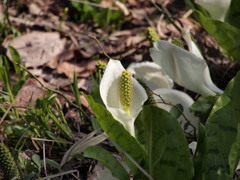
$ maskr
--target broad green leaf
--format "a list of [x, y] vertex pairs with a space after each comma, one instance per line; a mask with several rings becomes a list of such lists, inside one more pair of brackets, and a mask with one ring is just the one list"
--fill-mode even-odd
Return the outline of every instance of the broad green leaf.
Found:
[[113, 118], [111, 114], [107, 110], [107, 109], [100, 104], [94, 102], [91, 96], [85, 95], [85, 97], [87, 100], [98, 121], [102, 128], [109, 137], [110, 139], [116, 143], [125, 151], [138, 163], [139, 163], [144, 159], [146, 159], [146, 154], [137, 141], [134, 137], [130, 135], [130, 134], [123, 126], [123, 125]]
[[128, 180], [129, 178], [129, 176], [127, 172], [121, 164], [115, 159], [111, 153], [100, 147], [96, 146], [91, 146], [87, 148], [82, 152], [84, 152], [84, 156], [87, 157], [95, 159], [102, 163], [105, 166], [110, 170], [113, 176], [118, 178], [120, 180]]
[[143, 128], [144, 128], [146, 143], [146, 149], [148, 157], [148, 170], [150, 175], [155, 179], [159, 179], [160, 177], [165, 180], [190, 179], [194, 176], [193, 162], [191, 156], [186, 139], [182, 130], [178, 122], [171, 114], [166, 111], [155, 106], [144, 106], [142, 113]]
[[225, 17], [225, 22], [226, 22], [234, 26], [239, 29], [240, 29], [240, 5], [239, 0], [231, 0], [231, 3], [227, 13]]
[[223, 50], [224, 54], [230, 57], [233, 57], [235, 60], [240, 61], [240, 30], [229, 24], [216, 20], [214, 20], [210, 18], [205, 16], [199, 11], [195, 10], [195, 12], [197, 12], [199, 16], [200, 21], [202, 25], [209, 34], [213, 36]]
[[211, 111], [213, 106], [215, 103], [217, 99], [217, 97], [215, 96], [210, 96], [204, 97], [202, 96], [200, 97], [194, 102], [190, 108], [190, 112], [193, 112], [195, 116], [202, 117], [207, 117], [205, 118], [209, 117]]
[[240, 123], [238, 123], [238, 130], [237, 137], [236, 139], [232, 145], [229, 155], [229, 159], [230, 171], [230, 175], [233, 176], [235, 172], [236, 167], [238, 164], [240, 156]]
[[207, 150], [206, 165], [206, 180], [210, 180], [217, 179], [217, 172], [220, 167], [226, 174], [230, 173], [229, 160], [228, 158], [232, 145], [237, 137], [238, 125], [240, 122], [240, 103], [239, 99], [240, 79], [240, 71], [229, 83], [225, 91], [219, 98], [214, 106], [209, 118], [206, 123], [207, 141], [207, 147], [206, 152]]
[[97, 83], [93, 83], [95, 84], [91, 85], [90, 90], [91, 88], [91, 95], [95, 102], [100, 104], [103, 105], [104, 105], [104, 104], [100, 95], [99, 85]]
[[193, 161], [194, 161], [194, 163], [195, 175], [193, 179], [196, 180], [200, 180], [204, 179], [205, 164], [206, 154], [206, 145], [207, 141], [206, 136], [206, 131], [204, 126], [200, 123], [199, 122], [198, 129], [197, 146]]
[[224, 170], [220, 169], [219, 169], [217, 173], [218, 177], [217, 176], [217, 180], [233, 180], [233, 178], [231, 178], [229, 174], [225, 173]]

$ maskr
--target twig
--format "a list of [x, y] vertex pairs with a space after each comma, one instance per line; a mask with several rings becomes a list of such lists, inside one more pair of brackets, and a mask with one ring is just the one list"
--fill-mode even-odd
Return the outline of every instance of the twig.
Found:
[[68, 174], [74, 175], [73, 174], [73, 173], [77, 173], [77, 178], [76, 179], [80, 180], [79, 175], [79, 171], [77, 170], [71, 170], [63, 172], [53, 175], [50, 175], [46, 177], [42, 177], [41, 179], [45, 180], [52, 179], [56, 177], [61, 176]]
[[95, 40], [99, 46], [101, 50], [102, 50], [104, 54], [107, 58], [112, 59], [105, 51], [98, 39], [97, 39], [95, 35], [86, 35], [89, 37]]
[[0, 107], [5, 108], [9, 108], [11, 106], [11, 108], [16, 109], [25, 109], [30, 110], [30, 108], [23, 106], [15, 106], [6, 104], [7, 105], [0, 105]]
[[11, 109], [13, 104], [12, 103], [4, 114], [0, 121], [0, 126], [1, 124]]
[[74, 143], [69, 142], [65, 141], [67, 142], [64, 141], [54, 140], [42, 138], [32, 138], [30, 139], [38, 141], [51, 142], [56, 142], [61, 143], [72, 144]]
[[[168, 103], [162, 98], [160, 94], [157, 94], [153, 92], [153, 94], [160, 98], [162, 102], [157, 102], [155, 103], [160, 103], [164, 104], [177, 108], [177, 109], [188, 123], [194, 130], [194, 136], [196, 136], [196, 127], [192, 124], [190, 120], [187, 119], [187, 118], [181, 109], [177, 106], [173, 104], [169, 103]], [[187, 134], [189, 134], [188, 132]]]
[[70, 0], [68, 1], [78, 2], [82, 4], [84, 4], [96, 7], [100, 8], [109, 9], [116, 11], [120, 10], [118, 8], [103, 6], [103, 5], [91, 2], [82, 0]]
[[163, 14], [164, 14], [164, 15], [168, 20], [172, 25], [173, 23], [173, 25], [181, 34], [182, 31], [181, 30], [175, 23], [168, 15], [168, 14], [161, 9], [154, 1], [155, 0], [153, 0], [151, 1], [154, 6]]
[[45, 141], [43, 141], [43, 164], [46, 177], [47, 175], [47, 170], [46, 163], [46, 159], [45, 146]]

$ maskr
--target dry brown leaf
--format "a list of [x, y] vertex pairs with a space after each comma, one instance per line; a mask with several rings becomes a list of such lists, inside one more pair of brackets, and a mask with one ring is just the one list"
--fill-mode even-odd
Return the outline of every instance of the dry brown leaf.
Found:
[[91, 72], [95, 70], [96, 60], [91, 60], [93, 61], [84, 61], [78, 64], [76, 63], [64, 62], [60, 63], [57, 67], [57, 72], [59, 73], [63, 73], [71, 78], [73, 78], [74, 71], [75, 72], [76, 72], [78, 77], [86, 78], [89, 77]]
[[39, 8], [39, 6], [34, 3], [30, 3], [29, 6], [29, 12], [34, 15], [43, 15], [43, 11]]
[[76, 64], [67, 62], [64, 62], [60, 63], [57, 67], [57, 72], [59, 73], [63, 73], [67, 76], [68, 76], [72, 79], [75, 71], [77, 74], [85, 70], [85, 67], [81, 67]]
[[[17, 49], [21, 57], [23, 63], [24, 62], [26, 66], [27, 67], [36, 67], [41, 66], [47, 63], [63, 51], [65, 44], [66, 39], [60, 39], [60, 37], [59, 33], [55, 32], [41, 32], [36, 31], [17, 37], [10, 42], [11, 41], [6, 40], [2, 45], [6, 48], [10, 45]], [[7, 55], [11, 60], [11, 56], [9, 50], [7, 51]]]
[[29, 105], [34, 105], [37, 99], [45, 96], [46, 92], [47, 91], [43, 89], [35, 79], [28, 79], [25, 83], [22, 88], [18, 93], [15, 99], [15, 104], [16, 106], [20, 106], [27, 107]]
[[47, 65], [49, 67], [53, 69], [55, 69], [58, 65], [58, 64], [62, 62], [72, 60], [70, 59], [74, 58], [74, 50], [72, 49], [68, 49], [70, 50], [65, 50], [58, 55], [50, 61]]
[[115, 5], [123, 12], [125, 16], [128, 16], [130, 14], [128, 9], [125, 4], [119, 1], [115, 1]]
[[132, 36], [127, 39], [126, 42], [126, 46], [137, 45], [138, 44], [145, 39], [147, 38], [139, 35], [135, 35], [137, 36]]

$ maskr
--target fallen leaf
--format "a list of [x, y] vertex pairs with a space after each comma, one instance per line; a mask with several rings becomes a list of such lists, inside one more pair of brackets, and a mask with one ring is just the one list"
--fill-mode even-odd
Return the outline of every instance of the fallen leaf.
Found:
[[74, 50], [72, 49], [68, 49], [70, 50], [65, 50], [58, 55], [50, 61], [49, 62], [47, 65], [49, 67], [53, 69], [55, 69], [58, 65], [60, 63], [66, 61], [68, 61], [74, 58]]
[[27, 107], [29, 105], [34, 105], [37, 99], [40, 98], [44, 97], [46, 93], [46, 90], [43, 89], [35, 79], [28, 79], [23, 86], [16, 96], [15, 99], [15, 105], [18, 106]]
[[[17, 50], [21, 57], [23, 63], [25, 63], [26, 67], [36, 67], [41, 66], [47, 63], [63, 51], [65, 44], [66, 39], [60, 39], [60, 37], [59, 33], [55, 32], [41, 32], [36, 31], [20, 36], [17, 37], [11, 41], [8, 40], [4, 41], [3, 46], [7, 49], [9, 45], [14, 47]], [[7, 51], [7, 55], [11, 60], [11, 56], [9, 50]]]
[[69, 76], [72, 80], [75, 71], [78, 77], [85, 77], [85, 78], [90, 76], [91, 71], [95, 70], [95, 67], [96, 61], [85, 61], [79, 64], [75, 63], [65, 62], [60, 63], [57, 67], [57, 72], [59, 73], [63, 73], [67, 76]]

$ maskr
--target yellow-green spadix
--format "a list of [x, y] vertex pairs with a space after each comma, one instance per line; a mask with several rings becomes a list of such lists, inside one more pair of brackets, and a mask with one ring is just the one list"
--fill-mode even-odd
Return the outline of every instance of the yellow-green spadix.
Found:
[[147, 99], [147, 95], [144, 89], [137, 80], [132, 77], [129, 72], [125, 70], [119, 61], [110, 59], [108, 63], [100, 85], [100, 94], [103, 101], [107, 109], [117, 121], [119, 121], [132, 136], [135, 136], [134, 127], [134, 122], [136, 118], [141, 111], [142, 110], [142, 106]]

